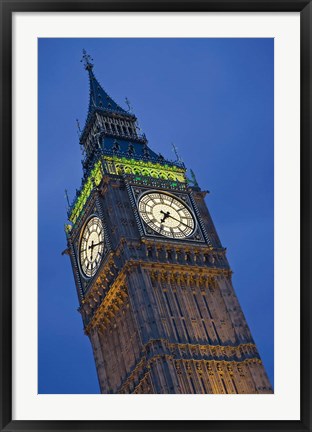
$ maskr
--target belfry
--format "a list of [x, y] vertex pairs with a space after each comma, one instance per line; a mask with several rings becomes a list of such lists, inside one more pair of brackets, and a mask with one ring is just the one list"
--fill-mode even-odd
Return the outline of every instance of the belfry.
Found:
[[149, 148], [147, 137], [138, 130], [136, 115], [116, 103], [105, 91], [94, 76], [91, 57], [84, 51], [83, 62], [89, 77], [90, 91], [88, 115], [80, 136], [80, 142], [84, 153], [82, 183], [68, 212], [69, 222], [65, 230], [85, 333], [89, 338], [92, 346], [101, 393], [201, 394], [216, 393], [231, 394], [272, 393], [272, 388], [233, 288], [231, 280], [231, 270], [205, 201], [206, 192], [200, 189], [193, 172], [189, 181], [184, 163], [179, 159], [171, 162]]

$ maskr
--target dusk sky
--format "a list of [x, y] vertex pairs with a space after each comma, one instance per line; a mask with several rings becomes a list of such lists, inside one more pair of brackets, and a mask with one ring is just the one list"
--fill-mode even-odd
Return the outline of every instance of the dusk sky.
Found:
[[67, 245], [63, 226], [67, 221], [65, 188], [71, 201], [81, 184], [82, 170], [81, 162], [82, 156], [77, 132], [76, 119], [84, 126], [89, 100], [88, 76], [81, 62], [84, 47], [94, 60], [94, 74], [105, 90], [118, 104], [127, 109], [124, 100], [128, 98], [152, 149], [166, 158], [174, 160], [171, 143], [175, 144], [186, 166], [194, 171], [201, 189], [209, 190], [206, 201], [233, 271], [233, 285], [272, 384], [274, 386], [274, 284], [273, 238], [274, 198], [274, 39], [78, 39], [52, 39], [39, 39], [39, 252], [39, 393], [100, 393], [90, 341], [84, 334], [81, 316], [77, 311], [78, 300], [69, 257], [60, 255]]

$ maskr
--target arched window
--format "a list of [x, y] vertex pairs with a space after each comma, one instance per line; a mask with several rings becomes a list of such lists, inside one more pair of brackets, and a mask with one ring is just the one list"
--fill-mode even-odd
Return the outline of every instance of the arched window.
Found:
[[121, 165], [116, 165], [116, 171], [118, 175], [124, 174], [123, 173], [123, 166]]
[[127, 166], [124, 168], [125, 173], [130, 174], [132, 173], [132, 171], [131, 167]]

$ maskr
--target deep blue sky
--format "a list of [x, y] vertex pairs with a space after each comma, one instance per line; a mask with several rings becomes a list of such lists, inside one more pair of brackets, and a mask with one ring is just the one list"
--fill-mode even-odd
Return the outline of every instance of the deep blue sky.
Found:
[[63, 190], [67, 187], [71, 199], [82, 181], [81, 154], [77, 135], [76, 118], [84, 125], [87, 112], [89, 91], [87, 74], [80, 62], [84, 47], [94, 59], [94, 72], [98, 80], [115, 101], [125, 107], [124, 100], [128, 96], [142, 129], [146, 134], [151, 148], [174, 160], [170, 142], [176, 144], [187, 167], [194, 170], [201, 187], [210, 191], [206, 201], [223, 244], [228, 250], [228, 259], [234, 272], [233, 281], [235, 289], [270, 378], [273, 385], [273, 273], [273, 122], [273, 88], [274, 43], [272, 39], [39, 39], [39, 393], [99, 393], [99, 388], [89, 339], [84, 335], [81, 317], [77, 311], [78, 301], [69, 258], [60, 254], [67, 247], [63, 227], [66, 222], [66, 203]]

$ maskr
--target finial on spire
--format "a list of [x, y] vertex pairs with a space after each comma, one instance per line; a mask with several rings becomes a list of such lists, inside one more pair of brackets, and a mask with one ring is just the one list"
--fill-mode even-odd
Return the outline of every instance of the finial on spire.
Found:
[[78, 118], [77, 117], [76, 122], [77, 128], [79, 132], [81, 132], [80, 123]]
[[84, 64], [85, 69], [89, 71], [93, 69], [93, 62], [92, 64], [93, 58], [85, 51], [87, 50], [83, 49], [83, 55], [81, 60]]
[[128, 108], [128, 112], [130, 112], [131, 114], [132, 110], [132, 107], [130, 102], [128, 98], [126, 96], [125, 101], [125, 102]]
[[77, 132], [79, 138], [81, 134], [81, 129], [79, 120], [77, 119], [76, 118]]
[[176, 161], [180, 163], [183, 162], [181, 158], [178, 153], [178, 148], [174, 145], [176, 144], [172, 143], [172, 147], [176, 157], [177, 158]]
[[65, 189], [65, 196], [67, 201], [68, 207], [69, 209], [70, 205], [69, 198], [67, 189]]

